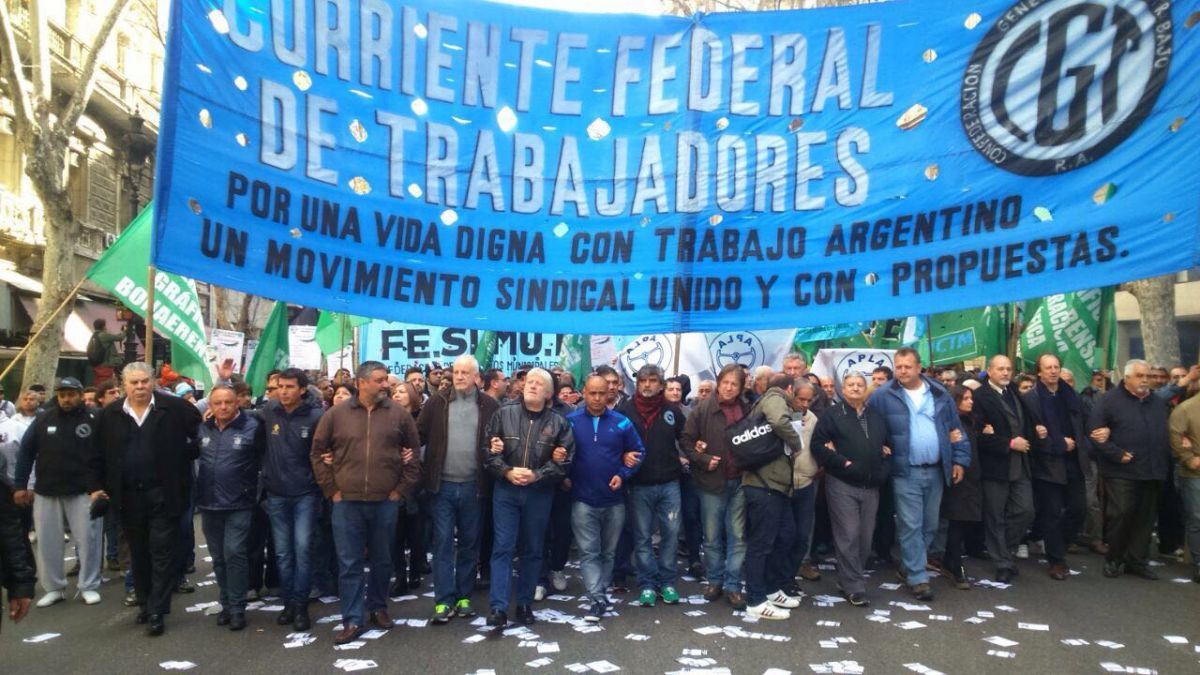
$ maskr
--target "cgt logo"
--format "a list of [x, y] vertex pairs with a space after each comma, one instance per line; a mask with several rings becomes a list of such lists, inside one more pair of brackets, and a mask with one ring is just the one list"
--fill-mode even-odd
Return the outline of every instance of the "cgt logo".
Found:
[[961, 121], [967, 137], [979, 153], [995, 165], [1016, 174], [1031, 176], [1057, 175], [1085, 166], [1107, 154], [1132, 134], [1151, 111], [1165, 83], [1173, 51], [1172, 0], [1021, 0], [999, 16], [971, 57], [961, 83]]
[[741, 331], [721, 333], [710, 342], [710, 350], [712, 354], [714, 365], [714, 372], [719, 372], [725, 365], [736, 364], [745, 366], [751, 370], [757, 366], [763, 364], [766, 359], [765, 349], [761, 340], [754, 333]]

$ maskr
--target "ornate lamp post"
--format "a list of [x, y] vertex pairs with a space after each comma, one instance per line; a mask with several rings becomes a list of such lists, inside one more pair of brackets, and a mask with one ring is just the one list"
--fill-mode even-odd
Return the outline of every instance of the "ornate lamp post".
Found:
[[[144, 120], [136, 110], [130, 119], [130, 130], [123, 136], [126, 164], [126, 178], [128, 182], [131, 219], [136, 217], [141, 208], [139, 192], [148, 160], [155, 148], [155, 143], [144, 131]], [[155, 269], [152, 263], [148, 269], [148, 296], [145, 342], [145, 361], [153, 367], [153, 325]]]

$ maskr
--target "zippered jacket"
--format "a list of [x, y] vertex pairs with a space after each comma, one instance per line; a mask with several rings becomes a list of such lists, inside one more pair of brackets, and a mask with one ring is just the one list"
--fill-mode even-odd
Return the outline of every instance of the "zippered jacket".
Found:
[[[535, 480], [529, 485], [540, 487], [556, 485], [567, 477], [575, 451], [575, 443], [571, 425], [564, 417], [546, 408], [538, 412], [529, 411], [523, 403], [503, 406], [491, 417], [483, 439], [487, 470], [498, 479], [505, 480], [504, 475], [509, 469], [520, 467], [535, 470]], [[552, 458], [553, 451], [558, 446], [567, 450], [567, 459], [562, 463], [555, 463]], [[493, 454], [489, 448], [492, 437], [500, 437], [503, 442], [503, 451]]]
[[[389, 399], [383, 399], [371, 410], [365, 409], [356, 397], [332, 407], [322, 416], [315, 432], [310, 458], [315, 478], [327, 498], [340, 491], [345, 501], [384, 501], [394, 489], [403, 498], [409, 496], [420, 480], [420, 465], [416, 457], [420, 441], [414, 420], [407, 410]], [[410, 462], [403, 462], [403, 449], [413, 449], [415, 458]], [[321, 457], [327, 452], [333, 453], [333, 465], [326, 465]]]

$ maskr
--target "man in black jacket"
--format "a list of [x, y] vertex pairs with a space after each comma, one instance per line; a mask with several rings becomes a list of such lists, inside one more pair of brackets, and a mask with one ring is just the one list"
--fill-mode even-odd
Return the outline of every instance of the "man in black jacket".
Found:
[[34, 561], [29, 541], [24, 532], [18, 510], [12, 498], [11, 488], [0, 479], [0, 584], [8, 593], [8, 616], [16, 623], [22, 620], [30, 608], [36, 577]]
[[[76, 378], [66, 377], [58, 382], [54, 400], [29, 428], [22, 441], [16, 470], [14, 501], [27, 507], [32, 502], [34, 525], [38, 533], [39, 579], [46, 593], [36, 604], [41, 609], [65, 600], [63, 592], [67, 585], [63, 562], [64, 551], [63, 526], [64, 518], [69, 525], [72, 541], [78, 551], [80, 568], [77, 584], [80, 596], [87, 605], [100, 603], [101, 522], [91, 518], [92, 499], [90, 495], [98, 489], [88, 481], [87, 465], [94, 453], [96, 415], [82, 403], [82, 385]], [[36, 466], [36, 487], [32, 493], [28, 488], [31, 474]]]
[[314, 433], [323, 413], [322, 404], [306, 393], [308, 379], [302, 370], [291, 368], [282, 372], [276, 379], [276, 399], [268, 402], [260, 413], [267, 444], [262, 462], [262, 479], [266, 494], [265, 507], [269, 516], [284, 609], [275, 619], [279, 625], [291, 624], [296, 631], [307, 631], [311, 625], [307, 608], [313, 577], [312, 537], [322, 499], [321, 491], [315, 480], [310, 457]]
[[153, 391], [153, 370], [143, 362], [133, 362], [123, 369], [125, 396], [104, 408], [99, 415], [97, 445], [90, 479], [102, 488], [119, 518], [129, 544], [136, 596], [141, 607], [136, 623], [149, 624], [146, 632], [153, 637], [165, 631], [164, 617], [170, 611], [171, 593], [182, 571], [180, 551], [180, 516], [189, 507], [192, 485], [192, 462], [198, 457], [197, 434], [202, 417], [195, 406], [175, 396]]
[[997, 567], [996, 580], [1008, 584], [1017, 573], [1012, 552], [1033, 522], [1034, 511], [1029, 454], [1033, 432], [1031, 417], [1012, 382], [1012, 362], [1005, 355], [994, 355], [989, 363], [986, 382], [976, 390], [974, 413], [980, 430], [979, 451], [983, 482], [983, 509], [986, 548]]
[[453, 616], [468, 618], [475, 614], [470, 602], [478, 557], [483, 509], [481, 502], [490, 481], [483, 470], [486, 426], [500, 406], [496, 401], [476, 387], [479, 370], [478, 362], [469, 354], [456, 359], [451, 370], [452, 389], [449, 397], [433, 396], [423, 407], [417, 422], [421, 442], [426, 448], [424, 463], [425, 490], [431, 495], [430, 503], [433, 529], [434, 624], [444, 624]]
[[574, 451], [573, 433], [566, 419], [549, 409], [549, 398], [553, 380], [548, 372], [534, 367], [526, 374], [521, 403], [503, 406], [493, 415], [486, 428], [485, 436], [488, 440], [486, 468], [496, 479], [493, 496], [494, 541], [491, 562], [490, 608], [488, 625], [499, 628], [506, 626], [513, 562], [520, 541], [520, 565], [517, 588], [517, 620], [526, 625], [533, 624], [532, 602], [543, 559], [544, 538], [555, 489], [566, 476]]
[[1087, 509], [1086, 477], [1090, 469], [1090, 462], [1086, 454], [1087, 439], [1083, 431], [1085, 421], [1081, 399], [1072, 388], [1060, 381], [1061, 365], [1057, 355], [1046, 353], [1039, 357], [1037, 363], [1038, 381], [1033, 390], [1022, 395], [1038, 437], [1033, 441], [1033, 484], [1039, 530], [1043, 535], [1050, 576], [1056, 580], [1065, 580], [1069, 574], [1065, 558], [1066, 546], [1071, 543], [1083, 524]]
[[[645, 447], [646, 452], [639, 470], [631, 479], [628, 501], [630, 514], [634, 524], [635, 555], [641, 607], [653, 606], [659, 594], [667, 604], [676, 604], [680, 598], [675, 587], [677, 572], [677, 551], [681, 512], [680, 479], [682, 475], [679, 446], [685, 423], [685, 416], [678, 405], [665, 400], [663, 372], [658, 366], [648, 364], [641, 367], [636, 373], [636, 392], [633, 398], [618, 406], [617, 410], [632, 421]], [[652, 538], [656, 528], [661, 536], [657, 558], [654, 553]]]
[[1094, 442], [1104, 483], [1105, 498], [1105, 515], [1108, 527], [1108, 549], [1103, 573], [1109, 577], [1116, 577], [1127, 571], [1147, 579], [1156, 579], [1157, 575], [1148, 565], [1147, 556], [1162, 483], [1167, 478], [1171, 452], [1167, 435], [1168, 401], [1152, 394], [1149, 382], [1150, 365], [1143, 360], [1133, 359], [1126, 363], [1123, 380], [1095, 401], [1088, 423], [1089, 432], [1103, 427], [1109, 430], [1108, 439]]

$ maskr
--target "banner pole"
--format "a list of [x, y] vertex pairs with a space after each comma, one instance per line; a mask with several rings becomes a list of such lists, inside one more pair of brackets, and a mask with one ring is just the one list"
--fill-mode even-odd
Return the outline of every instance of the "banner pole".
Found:
[[926, 314], [926, 331], [927, 345], [929, 356], [929, 365], [933, 366], [936, 360], [933, 347], [932, 328], [932, 314]]
[[45, 330], [54, 319], [62, 310], [75, 296], [87, 279], [84, 275], [65, 298], [45, 320], [22, 348], [0, 374], [0, 380], [7, 376], [13, 368], [27, 352], [29, 348]]
[[679, 374], [679, 367], [681, 356], [680, 351], [682, 335], [681, 333], [675, 333], [675, 343], [673, 363], [673, 376], [677, 377]]
[[156, 268], [152, 263], [148, 268], [147, 303], [145, 319], [146, 328], [144, 346], [145, 344], [145, 361], [153, 370], [153, 330], [154, 322], [153, 318], [155, 309], [155, 290]]
[[345, 354], [345, 343], [346, 315], [347, 314], [343, 313], [340, 316], [340, 323], [339, 342], [342, 346], [342, 348], [339, 352], [339, 369], [344, 368]]

